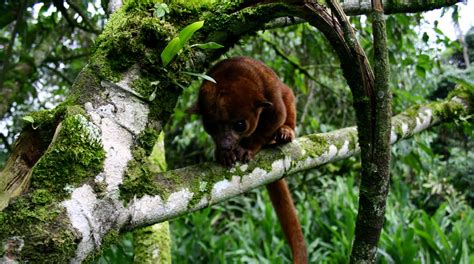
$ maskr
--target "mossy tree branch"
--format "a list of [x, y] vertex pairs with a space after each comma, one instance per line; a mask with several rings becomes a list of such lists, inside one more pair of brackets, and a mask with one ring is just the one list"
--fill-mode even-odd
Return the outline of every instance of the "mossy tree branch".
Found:
[[[307, 135], [297, 138], [294, 142], [284, 145], [269, 148], [262, 151], [251, 161], [247, 164], [238, 164], [233, 168], [229, 170], [214, 163], [205, 163], [156, 174], [153, 178], [153, 184], [160, 187], [167, 183], [167, 188], [153, 196], [143, 192], [131, 200], [134, 210], [146, 210], [153, 211], [153, 217], [147, 213], [147, 218], [136, 218], [131, 220], [129, 228], [167, 220], [188, 212], [196, 210], [226, 200], [284, 177], [356, 155], [360, 153], [356, 128], [350, 127], [327, 133]], [[474, 94], [464, 87], [458, 87], [451, 93], [450, 98], [443, 101], [413, 106], [392, 118], [391, 130], [389, 130], [389, 143], [394, 144], [441, 123], [450, 121], [474, 114]], [[145, 209], [152, 204], [159, 209]]]

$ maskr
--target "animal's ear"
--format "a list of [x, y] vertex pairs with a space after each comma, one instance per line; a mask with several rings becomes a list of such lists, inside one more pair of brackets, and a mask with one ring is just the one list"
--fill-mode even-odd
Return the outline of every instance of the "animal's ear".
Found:
[[269, 101], [268, 101], [264, 100], [266, 101], [261, 101], [257, 103], [257, 107], [260, 108], [260, 107], [263, 108], [269, 108], [273, 106], [273, 103]]
[[193, 104], [193, 105], [189, 107], [186, 111], [188, 114], [195, 114], [199, 115], [200, 114], [200, 110], [197, 102], [196, 102], [194, 103]]

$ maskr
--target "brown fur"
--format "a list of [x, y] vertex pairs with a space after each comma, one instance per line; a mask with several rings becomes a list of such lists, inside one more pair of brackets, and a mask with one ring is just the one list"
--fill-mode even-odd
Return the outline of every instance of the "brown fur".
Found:
[[[296, 119], [295, 100], [293, 93], [286, 85], [282, 83], [274, 72], [260, 61], [245, 57], [236, 57], [221, 61], [212, 68], [208, 73], [216, 82], [205, 81], [200, 88], [198, 102], [192, 111], [201, 115], [205, 130], [211, 135], [216, 145], [215, 154], [216, 160], [224, 166], [232, 166], [236, 161], [247, 162], [265, 145], [276, 143], [286, 143], [292, 141], [295, 136], [295, 123]], [[280, 221], [283, 230], [292, 250], [294, 263], [307, 263], [307, 254], [304, 239], [291, 196], [286, 182], [282, 179], [267, 186], [271, 199]]]

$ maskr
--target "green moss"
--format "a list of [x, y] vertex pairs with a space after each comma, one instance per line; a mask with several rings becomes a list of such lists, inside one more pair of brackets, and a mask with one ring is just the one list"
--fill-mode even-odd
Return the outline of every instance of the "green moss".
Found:
[[132, 82], [132, 88], [137, 92], [146, 98], [149, 98], [152, 94], [154, 91], [152, 84], [151, 86], [151, 81], [146, 78], [138, 78]]
[[138, 197], [142, 197], [146, 194], [154, 196], [154, 195], [158, 195], [162, 197], [167, 196], [168, 192], [164, 187], [156, 184], [153, 173], [151, 173], [150, 168], [146, 164], [144, 165], [134, 160], [129, 162], [129, 164], [125, 173], [123, 182], [120, 186], [120, 198], [126, 202], [130, 201], [134, 196]]
[[421, 105], [415, 105], [411, 107], [410, 107], [404, 112], [406, 116], [410, 117], [411, 118], [416, 118], [418, 115], [421, 108]]
[[91, 123], [81, 114], [82, 110], [77, 107], [71, 106], [66, 108], [68, 109], [55, 140], [33, 168], [31, 182], [33, 188], [43, 188], [54, 193], [58, 197], [64, 197], [68, 195], [68, 187], [77, 186], [90, 177], [94, 176], [102, 170], [102, 166], [105, 155], [100, 139], [100, 133], [97, 127]]
[[[171, 263], [171, 242], [168, 222], [164, 222], [140, 229], [134, 232], [134, 238], [135, 254], [134, 261], [137, 263]], [[158, 254], [154, 254], [154, 249], [158, 250]]]
[[152, 151], [149, 156], [148, 159], [150, 163], [151, 169], [152, 171], [157, 173], [166, 171], [167, 169], [166, 157], [165, 152], [164, 139], [164, 135], [163, 130], [159, 135], [157, 140], [154, 142], [156, 142], [152, 149]]
[[173, 112], [177, 102], [179, 95], [181, 95], [182, 90], [179, 90], [172, 86], [160, 86], [156, 92], [156, 93], [160, 97], [149, 103], [150, 114], [149, 117], [153, 120], [167, 121]]
[[[202, 164], [198, 164], [194, 169], [186, 178], [186, 183], [190, 190], [194, 194], [192, 198], [188, 205], [189, 209], [193, 207], [204, 197], [211, 198], [211, 193], [213, 188], [216, 183], [225, 179], [230, 180], [232, 176], [239, 176], [243, 174], [240, 170], [235, 170], [232, 172], [227, 168], [221, 167], [220, 165], [208, 163], [204, 163]], [[199, 171], [206, 171], [208, 172], [204, 178], [200, 175]]]
[[115, 82], [119, 81], [122, 77], [123, 72], [130, 68], [134, 64], [140, 65], [140, 68], [149, 67], [154, 70], [160, 61], [160, 55], [165, 46], [172, 36], [176, 34], [176, 29], [169, 23], [152, 16], [153, 10], [143, 9], [139, 9], [132, 12], [126, 12], [126, 8], [119, 10], [112, 15], [103, 33], [97, 38], [95, 51], [90, 64], [93, 70], [99, 73], [101, 78]]
[[123, 2], [123, 7], [127, 12], [131, 12], [139, 10], [146, 11], [152, 9], [155, 3], [159, 3], [163, 1], [157, 0], [138, 0], [140, 1], [134, 0], [127, 0]]
[[[134, 196], [141, 197], [146, 194], [151, 195], [158, 195], [163, 198], [167, 198], [173, 186], [176, 186], [177, 184], [174, 178], [164, 179], [167, 181], [162, 184], [157, 182], [157, 174], [161, 171], [162, 167], [152, 162], [155, 160], [149, 157], [156, 157], [161, 154], [164, 155], [164, 147], [160, 149], [155, 149], [156, 154], [152, 152], [155, 146], [161, 142], [158, 141], [159, 135], [156, 130], [147, 127], [141, 134], [138, 139], [139, 145], [134, 149], [132, 151], [133, 160], [129, 162], [124, 176], [124, 180], [120, 187], [120, 198], [126, 202], [130, 201]], [[163, 159], [164, 164], [161, 165], [166, 169], [166, 163]]]
[[453, 97], [457, 97], [462, 99], [468, 102], [474, 102], [474, 86], [468, 86], [468, 84], [462, 85], [457, 85], [455, 89], [451, 91], [448, 95], [448, 99], [452, 99]]
[[356, 149], [358, 145], [358, 139], [357, 132], [353, 133], [350, 134], [350, 138], [349, 147], [350, 151], [356, 150]]
[[66, 263], [74, 256], [77, 240], [80, 238], [72, 232], [64, 207], [57, 205], [53, 205], [54, 195], [47, 190], [41, 189], [29, 194], [24, 195], [14, 200], [4, 211], [0, 212], [0, 242], [3, 247], [13, 239], [15, 243], [22, 243], [21, 251], [13, 253], [19, 262], [24, 263]]
[[54, 199], [54, 197], [48, 190], [44, 189], [36, 189], [32, 194], [32, 199], [33, 203], [38, 204], [46, 204], [51, 203]]
[[311, 142], [311, 148], [304, 147], [307, 149], [308, 155], [311, 157], [318, 157], [326, 151], [328, 150], [330, 144], [328, 144], [327, 140], [323, 137], [319, 135], [315, 134], [310, 135], [306, 136]]
[[100, 83], [98, 76], [91, 66], [87, 65], [88, 66], [84, 67], [75, 80], [71, 90], [71, 96], [68, 98], [74, 98], [73, 100], [75, 104], [83, 104], [86, 102], [92, 102], [98, 99], [97, 96], [102, 94], [103, 89]]
[[437, 103], [433, 103], [428, 105], [428, 107], [432, 109], [435, 116], [439, 117], [442, 120], [449, 120], [454, 118], [452, 117], [456, 117], [458, 118], [462, 116], [465, 112], [464, 106], [458, 103], [453, 102], [451, 101], [447, 101], [449, 102]]

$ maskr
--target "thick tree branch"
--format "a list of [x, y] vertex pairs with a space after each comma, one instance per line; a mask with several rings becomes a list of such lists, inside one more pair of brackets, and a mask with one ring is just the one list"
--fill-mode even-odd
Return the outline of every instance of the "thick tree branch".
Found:
[[[384, 14], [403, 13], [412, 13], [432, 10], [435, 9], [455, 4], [464, 1], [460, 0], [432, 0], [428, 1], [422, 0], [413, 0], [409, 1], [399, 0], [385, 0], [381, 1], [384, 8]], [[372, 7], [371, 0], [344, 0], [341, 4], [343, 8], [345, 13], [349, 15], [355, 15], [368, 14], [372, 12]]]
[[376, 62], [374, 66], [374, 72], [375, 78], [374, 82], [375, 106], [373, 110], [374, 125], [372, 133], [372, 143], [369, 147], [370, 152], [367, 156], [368, 160], [362, 160], [362, 174], [360, 186], [358, 217], [356, 225], [355, 238], [351, 255], [351, 263], [374, 263], [377, 255], [377, 247], [384, 221], [386, 201], [389, 189], [390, 164], [391, 154], [390, 142], [391, 108], [391, 91], [388, 84], [389, 74], [388, 56], [383, 8], [380, 0], [373, 0], [373, 20], [372, 24], [373, 32], [374, 57]]
[[[167, 198], [146, 195], [141, 198], [135, 198], [130, 206], [136, 211], [145, 212], [142, 216], [132, 218], [127, 229], [171, 219], [170, 218], [220, 202], [297, 172], [310, 169], [361, 153], [357, 143], [357, 132], [355, 127], [349, 127], [328, 133], [309, 135], [298, 138], [292, 143], [281, 146], [268, 148], [259, 153], [254, 160], [247, 164], [236, 165], [233, 169], [229, 170], [214, 163], [209, 163], [197, 165], [157, 174], [154, 182], [161, 185], [168, 181], [168, 190], [172, 191], [167, 194]], [[412, 136], [442, 122], [472, 114], [474, 109], [474, 98], [471, 93], [470, 97], [459, 97], [455, 96], [445, 101], [415, 106], [393, 118], [390, 136], [390, 143], [392, 144]], [[175, 179], [179, 184], [170, 187], [169, 182], [171, 178]]]

